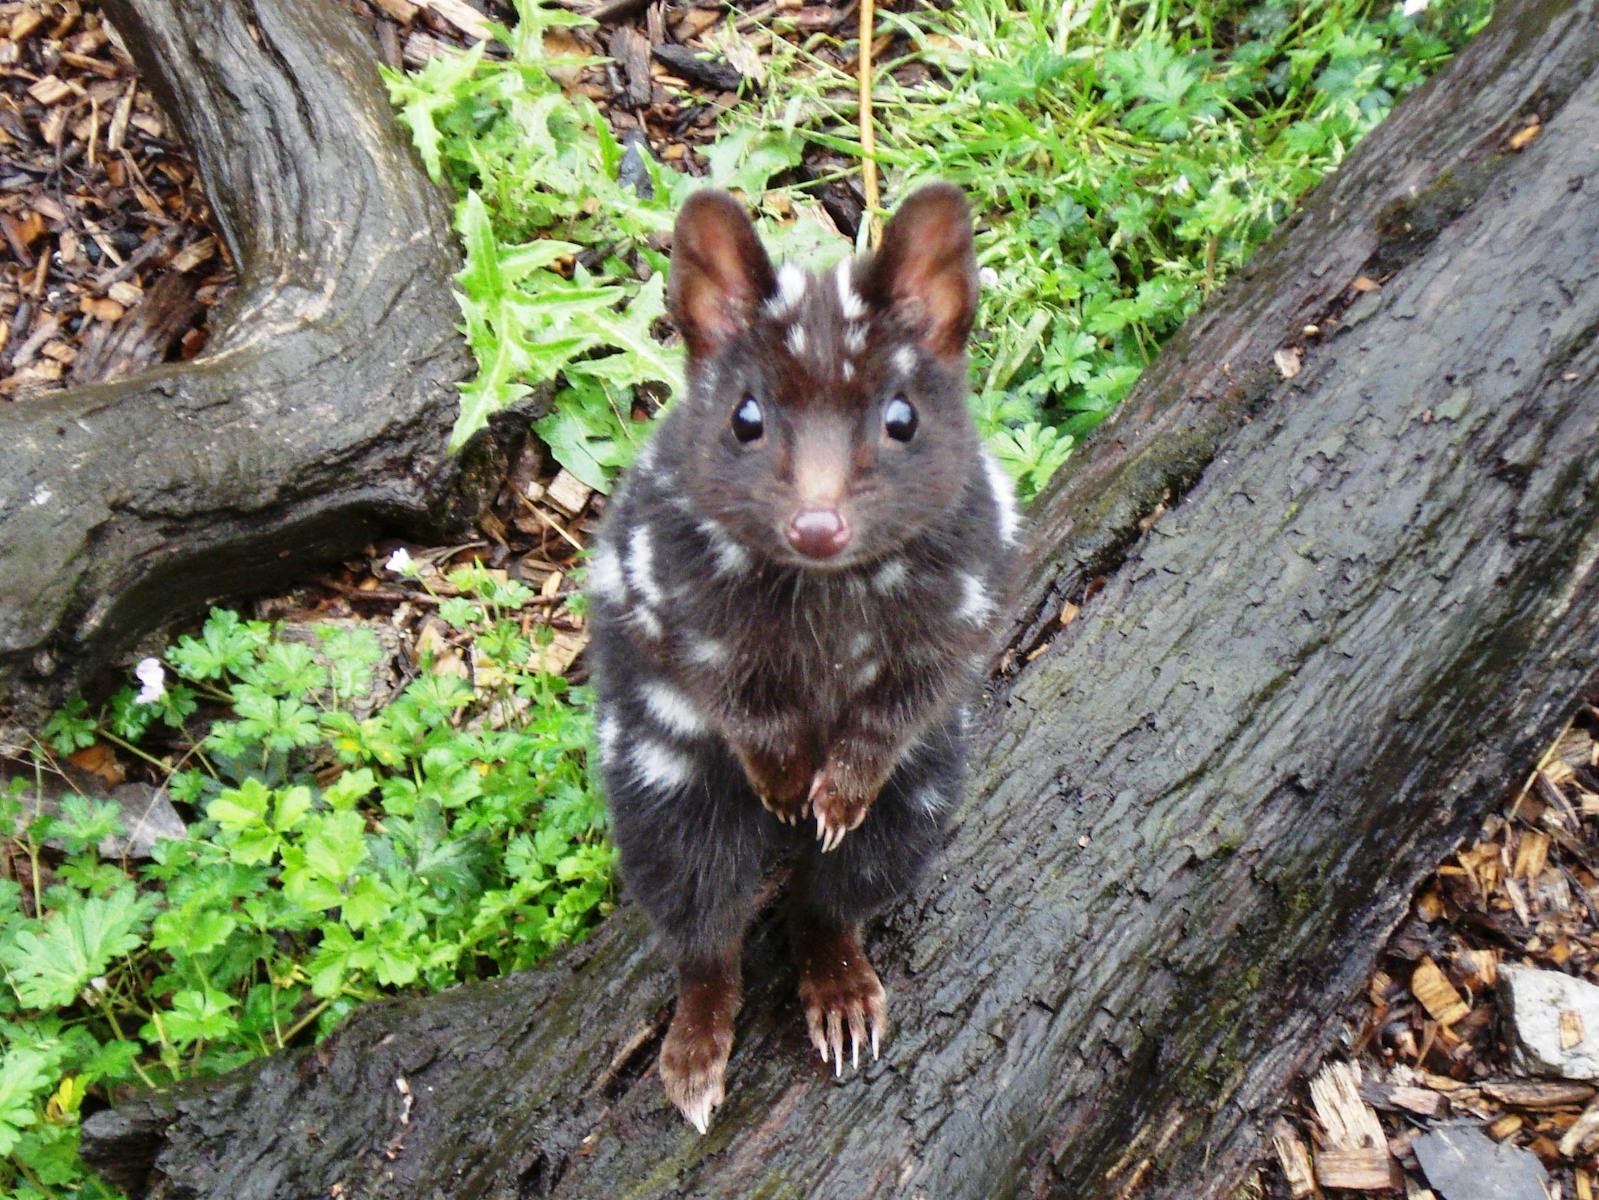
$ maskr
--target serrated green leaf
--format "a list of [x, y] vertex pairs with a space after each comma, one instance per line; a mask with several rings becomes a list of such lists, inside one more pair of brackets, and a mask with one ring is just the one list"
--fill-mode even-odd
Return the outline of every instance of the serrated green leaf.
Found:
[[17, 932], [9, 945], [0, 946], [0, 963], [7, 968], [11, 985], [25, 1008], [48, 1009], [69, 1005], [92, 979], [104, 973], [114, 960], [140, 946], [153, 902], [140, 899], [131, 885], [119, 888], [106, 896], [77, 898], [50, 914], [39, 927]]

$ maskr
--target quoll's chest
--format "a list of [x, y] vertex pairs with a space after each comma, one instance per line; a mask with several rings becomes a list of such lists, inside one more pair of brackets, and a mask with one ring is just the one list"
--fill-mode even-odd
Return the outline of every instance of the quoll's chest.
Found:
[[941, 583], [932, 573], [917, 570], [901, 556], [840, 573], [806, 573], [753, 566], [739, 578], [717, 578], [713, 571], [702, 572], [699, 583], [683, 588], [675, 614], [689, 660], [697, 660], [731, 703], [752, 710], [797, 706], [812, 711], [822, 723], [833, 719], [863, 693], [888, 685], [938, 658], [941, 622], [926, 597]]

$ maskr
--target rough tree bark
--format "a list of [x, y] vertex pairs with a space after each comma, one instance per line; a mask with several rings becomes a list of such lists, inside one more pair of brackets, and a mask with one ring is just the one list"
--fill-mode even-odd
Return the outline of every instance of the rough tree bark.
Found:
[[446, 455], [445, 444], [459, 405], [455, 385], [472, 371], [449, 286], [458, 262], [445, 199], [431, 186], [389, 108], [370, 48], [344, 8], [316, 0], [214, 0], [178, 5], [167, 0], [105, 0], [104, 6], [160, 101], [195, 153], [222, 238], [239, 270], [240, 287], [215, 320], [209, 346], [197, 360], [0, 409], [0, 693], [27, 719], [141, 636], [225, 595], [261, 590], [359, 546], [381, 528], [442, 534], [469, 521], [499, 476], [495, 465], [526, 420], [510, 421], [457, 457]]
[[[1357, 988], [1415, 884], [1560, 728], [1567, 701], [1599, 681], [1599, 19], [1594, 1], [1510, 4], [1445, 77], [1405, 103], [1148, 372], [1131, 400], [1036, 508], [1036, 556], [1011, 670], [995, 683], [974, 784], [937, 873], [869, 939], [897, 1022], [882, 1061], [836, 1083], [808, 1051], [781, 940], [768, 923], [753, 938], [727, 1103], [702, 1139], [670, 1110], [650, 1069], [670, 1006], [670, 978], [631, 909], [537, 973], [365, 1010], [320, 1048], [255, 1065], [211, 1085], [136, 1098], [85, 1123], [90, 1159], [141, 1194], [166, 1197], [619, 1196], [1225, 1196], [1251, 1160], [1280, 1091], [1325, 1045], [1337, 1006]], [[1274, 350], [1303, 344], [1304, 370], [1288, 382], [1272, 367]], [[1542, 129], [1518, 154], [1508, 142], [1536, 113]], [[1362, 272], [1386, 282], [1358, 297], [1348, 286]], [[1069, 627], [1058, 620], [1067, 600], [1083, 604]]]

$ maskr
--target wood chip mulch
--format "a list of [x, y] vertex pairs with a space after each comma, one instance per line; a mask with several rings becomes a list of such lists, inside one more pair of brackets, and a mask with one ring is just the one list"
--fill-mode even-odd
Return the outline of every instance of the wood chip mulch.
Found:
[[[192, 358], [205, 345], [207, 315], [231, 290], [235, 274], [215, 233], [194, 166], [139, 78], [115, 31], [91, 0], [0, 0], [0, 232], [7, 252], [0, 264], [0, 402], [130, 374], [155, 361]], [[854, 60], [853, 28], [858, 4], [770, 0], [732, 7], [718, 0], [690, 0], [671, 4], [605, 0], [595, 5], [569, 4], [599, 19], [595, 27], [550, 30], [545, 42], [550, 52], [605, 59], [590, 66], [552, 70], [568, 90], [594, 99], [624, 142], [698, 175], [722, 112], [759, 96], [767, 83], [767, 58], [779, 40], [802, 46], [838, 90], [847, 91]], [[376, 58], [392, 67], [414, 68], [488, 37], [490, 20], [510, 24], [515, 16], [506, 0], [340, 0], [371, 28]], [[818, 207], [849, 240], [856, 236], [865, 203], [859, 179], [831, 178], [815, 193]], [[815, 147], [793, 177], [798, 181], [839, 174], [843, 161]], [[880, 38], [879, 54], [902, 37]], [[489, 55], [506, 52], [491, 41]]]
[[194, 356], [204, 344], [203, 313], [227, 294], [234, 278], [209, 224], [210, 218], [192, 166], [110, 27], [92, 6], [75, 0], [0, 0], [0, 232], [6, 252], [0, 270], [0, 400], [12, 400], [78, 383], [117, 377], [164, 358]]
[[[1599, 1079], [1532, 1072], [1513, 1051], [1515, 1019], [1501, 975], [1512, 964], [1556, 972], [1590, 983], [1599, 982], [1599, 708], [1584, 704], [1528, 780], [1510, 785], [1503, 809], [1486, 819], [1478, 835], [1437, 868], [1421, 889], [1348, 1020], [1343, 1041], [1272, 1131], [1276, 1161], [1260, 1180], [1267, 1196], [1291, 1197], [1405, 1194], [1408, 1200], [1492, 1200], [1520, 1196], [1591, 1200], [1599, 1188]], [[1417, 1141], [1438, 1130], [1452, 1137], [1446, 1157], [1461, 1169], [1452, 1174], [1435, 1155], [1417, 1155]], [[1589, 1035], [1576, 1011], [1560, 1012], [1560, 1045], [1575, 1049]]]

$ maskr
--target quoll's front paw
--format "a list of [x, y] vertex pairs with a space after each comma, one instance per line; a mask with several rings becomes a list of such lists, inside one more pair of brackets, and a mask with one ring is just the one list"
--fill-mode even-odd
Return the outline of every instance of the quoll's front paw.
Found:
[[841, 1075], [844, 1061], [843, 1033], [847, 1027], [850, 1039], [852, 1067], [858, 1068], [861, 1046], [868, 1043], [874, 1060], [878, 1057], [881, 1037], [886, 1030], [886, 991], [864, 953], [819, 956], [801, 973], [800, 992], [810, 1039], [824, 1062], [833, 1062], [835, 1075]]
[[707, 1130], [711, 1113], [725, 1099], [725, 1074], [733, 1039], [731, 1021], [724, 1028], [715, 1023], [708, 1025], [674, 1019], [662, 1047], [659, 1068], [667, 1096], [693, 1126], [703, 1135]]
[[765, 808], [784, 823], [794, 825], [809, 815], [808, 789], [812, 773], [811, 764], [800, 754], [783, 757], [764, 752], [741, 749], [739, 755], [746, 777]]
[[858, 828], [865, 819], [874, 796], [848, 783], [842, 771], [830, 762], [814, 776], [809, 792], [808, 804], [815, 817], [818, 837], [824, 852], [830, 852], [841, 843], [845, 834]]

